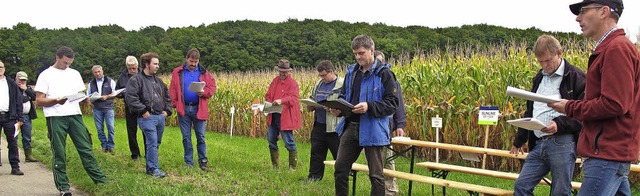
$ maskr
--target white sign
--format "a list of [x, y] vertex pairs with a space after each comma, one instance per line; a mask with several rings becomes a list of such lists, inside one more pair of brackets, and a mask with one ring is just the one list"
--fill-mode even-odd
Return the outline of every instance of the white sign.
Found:
[[496, 106], [480, 106], [479, 113], [478, 124], [481, 125], [496, 125], [498, 121], [499, 113], [499, 108]]
[[438, 117], [433, 117], [431, 120], [432, 128], [442, 128], [442, 118]]

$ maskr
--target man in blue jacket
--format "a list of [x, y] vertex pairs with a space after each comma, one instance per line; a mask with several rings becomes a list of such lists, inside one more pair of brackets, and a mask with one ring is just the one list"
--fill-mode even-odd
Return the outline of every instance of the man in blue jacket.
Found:
[[[357, 35], [352, 42], [352, 49], [357, 61], [356, 64], [351, 65], [347, 68], [344, 85], [340, 97], [355, 106], [337, 125], [336, 130], [341, 137], [334, 173], [336, 195], [348, 195], [348, 177], [353, 164], [357, 159], [364, 148], [369, 170], [369, 175], [371, 183], [371, 195], [384, 195], [385, 189], [383, 174], [383, 154], [384, 146], [390, 145], [389, 117], [395, 112], [399, 102], [396, 93], [396, 83], [392, 72], [383, 64], [374, 58], [375, 45], [373, 40], [368, 35]], [[337, 116], [345, 115], [338, 110], [331, 109], [332, 113]]]

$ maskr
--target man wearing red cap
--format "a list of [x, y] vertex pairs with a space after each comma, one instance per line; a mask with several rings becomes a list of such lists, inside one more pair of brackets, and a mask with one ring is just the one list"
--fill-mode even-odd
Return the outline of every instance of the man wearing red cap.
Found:
[[597, 41], [589, 60], [586, 81], [584, 100], [563, 100], [548, 105], [556, 110], [583, 122], [583, 128], [579, 136], [577, 148], [578, 156], [582, 157], [584, 173], [584, 178], [579, 195], [631, 195], [628, 177], [631, 161], [637, 161], [640, 148], [640, 61], [637, 48], [625, 35], [625, 31], [616, 25], [624, 7], [621, 0], [586, 0], [570, 5], [570, 10], [577, 16], [576, 20], [580, 25], [583, 35]]

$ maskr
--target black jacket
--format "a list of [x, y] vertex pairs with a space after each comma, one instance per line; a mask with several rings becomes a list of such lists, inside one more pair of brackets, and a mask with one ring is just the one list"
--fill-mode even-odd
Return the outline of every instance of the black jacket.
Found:
[[24, 103], [29, 102], [30, 104], [29, 118], [32, 119], [36, 119], [37, 117], [35, 105], [33, 104], [33, 100], [34, 102], [36, 98], [36, 94], [35, 92], [31, 87], [27, 86], [27, 90], [23, 91], [22, 90], [18, 88], [20, 92], [20, 94], [22, 98], [22, 103]]
[[22, 121], [23, 108], [22, 93], [21, 93], [19, 88], [14, 80], [10, 78], [5, 75], [7, 82], [9, 93], [9, 111], [7, 111], [9, 115], [9, 119], [12, 120]]
[[[130, 78], [127, 84], [125, 92], [125, 103], [132, 113], [142, 116], [145, 112], [149, 112], [152, 114], [157, 114], [165, 111], [169, 117], [172, 113], [172, 108], [171, 101], [166, 84], [161, 80], [155, 76], [146, 76], [142, 71]], [[154, 93], [158, 92], [158, 98], [154, 98]], [[155, 108], [162, 108], [161, 112], [153, 109]], [[161, 104], [160, 107], [154, 104]]]
[[[559, 87], [559, 91], [562, 99], [575, 100], [580, 100], [584, 98], [585, 80], [585, 73], [581, 70], [563, 59], [565, 63], [564, 74]], [[582, 128], [581, 122], [575, 119], [570, 118], [566, 116], [559, 116], [551, 120], [553, 120], [557, 125], [558, 129], [556, 135], [567, 134], [574, 134], [574, 141], [577, 141], [577, 138]], [[528, 145], [530, 152], [535, 146], [536, 142], [538, 139], [532, 131], [521, 128], [519, 128], [515, 136], [513, 145], [518, 148], [522, 147], [524, 143], [528, 141]], [[539, 85], [541, 82], [543, 77], [541, 69], [532, 81], [533, 86], [531, 92], [537, 92]], [[533, 113], [533, 101], [526, 101], [527, 108], [524, 117], [532, 117]]]
[[[129, 74], [127, 69], [124, 69], [118, 78], [116, 82], [116, 84], [115, 89], [118, 90], [124, 88], [126, 88], [128, 80], [133, 76]], [[121, 93], [115, 96], [119, 98], [123, 98], [125, 97], [125, 93]], [[140, 73], [140, 69], [139, 72], [137, 73]]]

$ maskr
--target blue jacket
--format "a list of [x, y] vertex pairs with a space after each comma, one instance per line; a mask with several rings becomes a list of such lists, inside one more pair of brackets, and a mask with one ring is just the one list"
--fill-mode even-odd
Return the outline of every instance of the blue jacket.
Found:
[[[392, 72], [387, 67], [376, 60], [370, 71], [363, 76], [360, 94], [360, 98], [359, 102], [367, 102], [368, 106], [368, 111], [360, 116], [359, 137], [359, 142], [360, 146], [385, 146], [390, 144], [389, 118], [395, 112], [399, 102], [396, 93], [396, 83]], [[351, 95], [353, 83], [355, 76], [355, 71], [359, 71], [361, 65], [353, 64], [348, 67], [343, 88], [340, 97], [351, 103]], [[341, 136], [346, 124], [347, 118], [343, 118], [338, 124], [335, 131]]]

